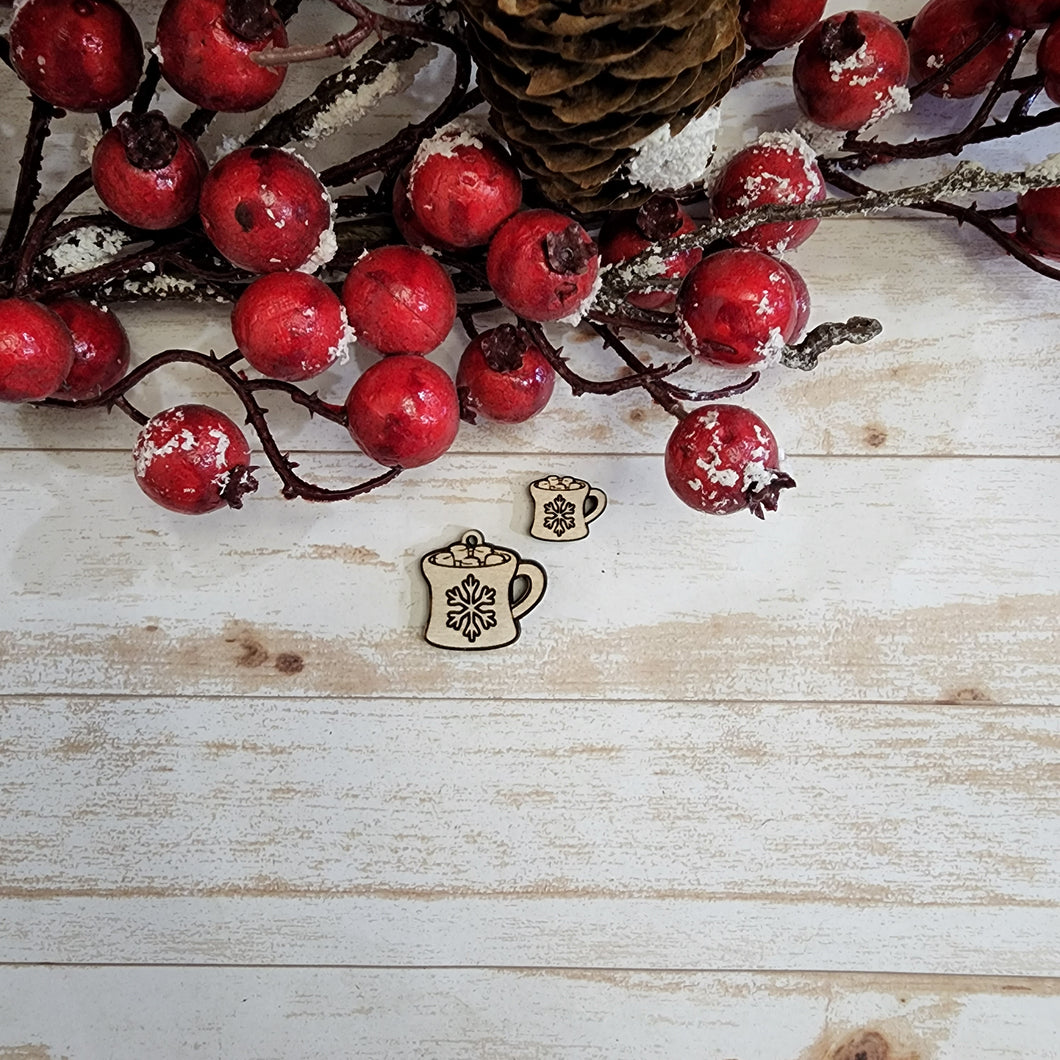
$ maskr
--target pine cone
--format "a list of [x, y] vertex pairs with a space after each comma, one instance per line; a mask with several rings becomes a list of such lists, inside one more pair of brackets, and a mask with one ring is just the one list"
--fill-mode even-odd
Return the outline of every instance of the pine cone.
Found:
[[632, 184], [621, 172], [644, 137], [668, 123], [673, 136], [720, 99], [729, 86], [732, 71], [744, 48], [738, 22], [739, 0], [457, 0], [466, 20], [468, 44], [478, 65], [479, 86], [491, 109], [490, 120], [549, 199], [586, 213], [618, 206], [632, 207], [647, 197], [652, 190]]

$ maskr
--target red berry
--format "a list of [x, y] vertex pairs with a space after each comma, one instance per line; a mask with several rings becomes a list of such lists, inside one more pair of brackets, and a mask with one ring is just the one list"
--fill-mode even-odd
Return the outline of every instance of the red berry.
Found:
[[781, 50], [801, 40], [817, 23], [824, 11], [826, 0], [745, 0], [741, 6], [741, 24], [746, 42], [752, 47], [770, 50]]
[[1060, 16], [1060, 0], [999, 0], [998, 7], [1000, 13], [1010, 25], [1020, 29], [1043, 29]]
[[41, 400], [51, 395], [59, 388], [74, 363], [74, 344], [68, 327], [53, 311], [36, 302], [20, 297], [0, 299], [0, 401], [17, 402]]
[[168, 409], [151, 418], [140, 432], [133, 453], [136, 480], [145, 494], [161, 506], [185, 514], [204, 514], [227, 506], [240, 508], [243, 494], [257, 489], [249, 464], [250, 452], [244, 433], [232, 420], [217, 410], [199, 404], [187, 404]]
[[[657, 242], [695, 231], [696, 223], [672, 196], [654, 195], [639, 210], [616, 213], [605, 222], [600, 233], [600, 260], [605, 265], [629, 260], [652, 248]], [[702, 257], [702, 250], [698, 247], [676, 252], [667, 257], [661, 270], [652, 267], [652, 273], [674, 278], [683, 278]], [[674, 302], [674, 293], [666, 290], [647, 290], [629, 293], [626, 297], [630, 303], [644, 309], [653, 310], [671, 308]]]
[[331, 222], [331, 201], [321, 182], [306, 162], [290, 152], [270, 147], [246, 147], [234, 151], [219, 160], [209, 171], [201, 188], [199, 211], [206, 234], [223, 256], [238, 267], [257, 273], [295, 270], [311, 271], [330, 260], [336, 248]]
[[464, 248], [485, 245], [499, 226], [520, 207], [523, 188], [518, 172], [510, 157], [495, 139], [476, 136], [460, 124], [448, 127], [419, 146], [408, 171], [407, 192], [410, 207], [423, 230], [434, 243]]
[[136, 90], [143, 64], [143, 44], [137, 28], [128, 14], [115, 0], [28, 0], [17, 9], [10, 31], [11, 61], [18, 75], [36, 95], [55, 106], [74, 111], [94, 111], [109, 110], [130, 97]]
[[891, 113], [908, 108], [908, 95], [905, 86], [909, 73], [909, 50], [902, 33], [894, 23], [879, 14], [860, 10], [835, 14], [819, 23], [804, 39], [798, 49], [793, 72], [795, 96], [801, 111], [812, 121], [824, 127], [839, 130], [858, 129]]
[[214, 111], [243, 112], [261, 107], [277, 93], [286, 75], [286, 66], [265, 67], [255, 63], [250, 56], [270, 46], [283, 47], [287, 46], [287, 34], [282, 22], [272, 6], [264, 4], [256, 17], [240, 19], [229, 16], [229, 9], [239, 6], [222, 0], [167, 0], [158, 19], [156, 35], [163, 77], [179, 94], [199, 106]]
[[92, 176], [95, 189], [103, 203], [121, 219], [140, 228], [158, 230], [181, 225], [196, 215], [201, 185], [207, 168], [201, 149], [186, 134], [171, 125], [159, 111], [143, 115], [126, 114], [97, 141], [92, 160]]
[[447, 451], [455, 439], [459, 425], [459, 404], [455, 385], [442, 368], [418, 355], [395, 355], [376, 362], [358, 378], [348, 396], [346, 407], [350, 436], [368, 457], [388, 467], [414, 468], [433, 461]]
[[1035, 253], [1052, 258], [1060, 258], [1060, 186], [1027, 191], [1017, 198], [1018, 231], [1023, 239]]
[[487, 278], [497, 297], [518, 316], [537, 322], [553, 321], [582, 315], [593, 296], [599, 268], [599, 255], [596, 245], [582, 226], [569, 217], [547, 209], [534, 209], [515, 214], [504, 223], [491, 240], [487, 255]]
[[[997, 18], [997, 9], [994, 0], [930, 0], [914, 18], [908, 37], [912, 78], [917, 82], [927, 79], [937, 70], [950, 62], [986, 32]], [[1020, 34], [1014, 27], [1003, 32], [971, 59], [964, 63], [945, 80], [930, 90], [932, 94], [946, 98], [967, 98], [984, 92], [997, 76], [1011, 53]]]
[[346, 358], [349, 342], [349, 331], [343, 307], [337, 295], [324, 283], [316, 277], [300, 272], [282, 272], [262, 276], [251, 283], [240, 296], [232, 310], [231, 323], [237, 346], [254, 369], [271, 378], [295, 382], [316, 376], [338, 360]]
[[49, 308], [67, 325], [73, 339], [74, 359], [73, 364], [54, 396], [68, 399], [83, 400], [96, 397], [120, 379], [128, 368], [130, 357], [130, 343], [124, 328], [116, 316], [108, 310], [76, 297], [66, 297], [50, 304]]
[[797, 323], [797, 293], [789, 274], [776, 259], [756, 250], [737, 248], [710, 254], [688, 274], [678, 295], [677, 306], [678, 335], [682, 344], [691, 353], [719, 365], [744, 366], [771, 362], [778, 357], [793, 334]]
[[354, 265], [343, 284], [342, 299], [351, 325], [358, 341], [383, 354], [426, 354], [437, 348], [448, 335], [455, 320], [456, 300], [452, 281], [440, 264], [423, 251], [407, 246], [385, 246], [366, 253]]
[[492, 420], [513, 423], [525, 422], [546, 407], [552, 395], [555, 379], [554, 369], [540, 350], [523, 331], [511, 325], [501, 325], [478, 336], [466, 348], [459, 363], [456, 379], [463, 418], [472, 423], [478, 413]]
[[796, 298], [796, 320], [788, 341], [790, 343], [800, 340], [804, 333], [809, 320], [811, 307], [809, 290], [801, 274], [786, 261], [778, 261], [792, 281]]
[[[759, 207], [775, 204], [796, 204], [823, 200], [827, 194], [822, 173], [808, 144], [796, 132], [765, 134], [754, 143], [737, 152], [725, 165], [716, 178], [711, 197], [712, 210], [718, 219], [725, 220]], [[816, 218], [793, 222], [764, 224], [740, 231], [731, 237], [736, 243], [769, 253], [781, 253], [800, 245], [813, 234], [819, 223]]]
[[392, 213], [395, 225], [406, 243], [417, 249], [431, 248], [439, 250], [453, 250], [454, 248], [428, 236], [412, 209], [407, 192], [408, 169], [406, 168], [396, 177], [392, 193]]
[[764, 510], [776, 510], [779, 490], [795, 486], [794, 479], [778, 469], [782, 455], [773, 433], [756, 414], [740, 406], [724, 404], [700, 406], [683, 418], [672, 432], [665, 452], [665, 470], [670, 487], [684, 503], [700, 511], [723, 515], [749, 508], [759, 518], [764, 517]]
[[1044, 78], [1044, 86], [1046, 94], [1055, 103], [1060, 103], [1060, 19], [1051, 25], [1042, 37], [1038, 48], [1036, 60], [1038, 70]]

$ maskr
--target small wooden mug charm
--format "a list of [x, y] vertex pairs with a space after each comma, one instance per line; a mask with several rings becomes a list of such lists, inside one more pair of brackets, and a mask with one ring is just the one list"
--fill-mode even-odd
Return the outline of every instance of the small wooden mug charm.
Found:
[[523, 560], [515, 551], [487, 543], [479, 530], [467, 530], [456, 543], [429, 552], [420, 563], [430, 589], [430, 611], [424, 639], [434, 646], [456, 650], [483, 650], [512, 644], [520, 635], [519, 620], [539, 602], [546, 588], [547, 577], [543, 568], [533, 561]]
[[529, 490], [534, 503], [534, 512], [530, 535], [543, 540], [556, 541], [570, 541], [584, 539], [589, 533], [588, 524], [600, 516], [606, 507], [607, 499], [603, 491], [592, 487], [585, 481], [569, 476], [549, 475], [530, 484]]

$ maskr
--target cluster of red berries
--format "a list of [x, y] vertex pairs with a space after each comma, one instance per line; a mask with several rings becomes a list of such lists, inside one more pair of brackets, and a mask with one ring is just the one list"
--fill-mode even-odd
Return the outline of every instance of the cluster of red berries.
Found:
[[[588, 313], [605, 269], [652, 251], [658, 243], [695, 232], [696, 222], [671, 196], [655, 196], [638, 210], [612, 214], [594, 238], [576, 219], [548, 208], [524, 209], [522, 176], [504, 147], [469, 121], [454, 122], [424, 142], [393, 182], [393, 216], [406, 243], [369, 250], [334, 287], [313, 275], [335, 254], [332, 198], [310, 166], [293, 152], [270, 147], [236, 148], [209, 167], [196, 142], [159, 112], [133, 107], [99, 139], [92, 158], [92, 183], [102, 202], [126, 224], [152, 232], [198, 223], [219, 255], [254, 276], [231, 311], [234, 340], [252, 369], [289, 384], [312, 378], [344, 359], [352, 339], [380, 356], [353, 384], [344, 405], [349, 434], [366, 455], [387, 467], [413, 468], [435, 460], [452, 445], [461, 418], [522, 422], [546, 407], [554, 388], [555, 368], [519, 321], [576, 323]], [[1001, 19], [1004, 24], [971, 59], [945, 74], [931, 91], [955, 99], [983, 92], [999, 74], [1024, 29], [1046, 28], [1037, 57], [1049, 97], [1060, 103], [1060, 0], [928, 0], [905, 37], [893, 22], [869, 11], [846, 11], [822, 19], [824, 0], [746, 0], [741, 18], [748, 43], [770, 51], [798, 45], [794, 68], [795, 99], [810, 122], [839, 131], [855, 131], [908, 104], [907, 80], [931, 78]], [[817, 220], [759, 224], [733, 234], [730, 247], [706, 253], [694, 245], [652, 258], [646, 284], [626, 296], [637, 310], [672, 312], [678, 341], [691, 355], [719, 366], [755, 369], [775, 361], [806, 329], [810, 306], [806, 283], [783, 256], [813, 235]], [[54, 106], [77, 111], [109, 111], [133, 97], [144, 65], [141, 35], [117, 0], [23, 0], [10, 32], [12, 65], [35, 94]], [[243, 112], [261, 107], [281, 88], [286, 68], [255, 63], [254, 53], [288, 44], [283, 24], [272, 7], [215, 0], [166, 0], [155, 31], [161, 75], [183, 97], [207, 110]], [[113, 313], [79, 298], [64, 298], [47, 306], [15, 295], [0, 302], [0, 401], [36, 401], [55, 395], [79, 401], [97, 396], [121, 378], [129, 364], [129, 342]], [[748, 508], [760, 516], [793, 481], [781, 470], [777, 441], [759, 417], [736, 405], [705, 405], [681, 418], [666, 448], [666, 473], [677, 496], [699, 510], [722, 514]], [[149, 496], [172, 510], [199, 514], [239, 502], [255, 485], [243, 430], [217, 410], [186, 404], [160, 413], [144, 426], [135, 449], [136, 478]], [[709, 206], [722, 222], [764, 205], [813, 203], [826, 197], [824, 178], [811, 149], [797, 133], [766, 134], [728, 159], [712, 181]], [[476, 336], [465, 349], [454, 378], [427, 358], [448, 337], [457, 317], [457, 297], [445, 261], [467, 262], [480, 251], [491, 290], [517, 320]], [[1027, 192], [1019, 200], [1020, 233], [1035, 254], [1060, 256], [1059, 187]]]

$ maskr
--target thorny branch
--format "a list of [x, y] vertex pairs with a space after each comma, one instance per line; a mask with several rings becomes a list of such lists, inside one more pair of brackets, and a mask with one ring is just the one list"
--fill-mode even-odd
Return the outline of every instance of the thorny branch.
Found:
[[240, 400], [247, 414], [246, 422], [254, 428], [266, 456], [283, 483], [283, 497], [322, 501], [344, 500], [364, 494], [393, 480], [402, 470], [395, 467], [370, 479], [342, 489], [331, 489], [314, 484], [297, 475], [294, 469], [298, 466], [278, 445], [268, 424], [267, 411], [256, 399], [256, 393], [269, 390], [283, 393], [311, 413], [345, 426], [347, 421], [344, 410], [321, 400], [290, 383], [267, 379], [248, 380], [232, 366], [242, 358], [238, 350], [222, 358], [192, 350], [172, 349], [155, 355], [131, 371], [121, 380], [95, 398], [76, 401], [48, 398], [41, 405], [70, 408], [120, 408], [141, 424], [147, 419], [128, 402], [127, 393], [154, 372], [172, 363], [193, 364], [209, 371], [223, 380]]

